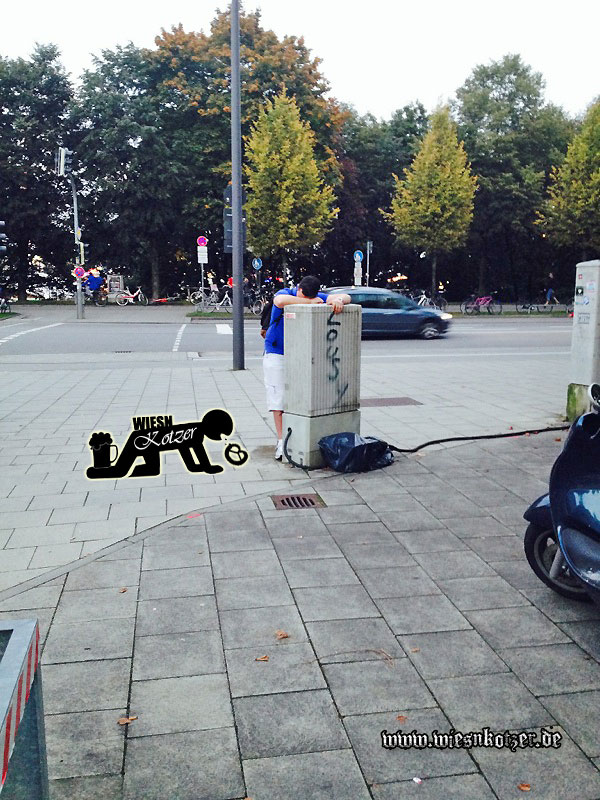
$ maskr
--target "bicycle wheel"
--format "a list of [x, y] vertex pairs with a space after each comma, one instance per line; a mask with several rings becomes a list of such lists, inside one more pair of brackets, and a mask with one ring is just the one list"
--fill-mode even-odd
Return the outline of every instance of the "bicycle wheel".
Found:
[[103, 293], [102, 293], [97, 296], [96, 303], [96, 305], [102, 307], [107, 305], [108, 303], [108, 299], [107, 294]]
[[115, 300], [118, 306], [124, 306], [128, 304], [129, 300], [129, 295], [123, 292], [116, 294]]
[[502, 314], [502, 304], [496, 300], [492, 300], [488, 305], [488, 313], [493, 314]]
[[255, 315], [260, 315], [262, 311], [262, 305], [261, 301], [257, 300], [251, 304], [250, 308], [251, 312]]
[[140, 292], [138, 296], [138, 302], [143, 305], [147, 306], [149, 302], [148, 298], [141, 292]]
[[517, 313], [530, 313], [532, 309], [532, 307], [530, 303], [524, 302], [516, 302], [515, 306]]
[[465, 309], [467, 305], [473, 302], [473, 298], [469, 298], [467, 299], [462, 301], [460, 305], [460, 312], [464, 314], [465, 313], [466, 313]]
[[472, 314], [480, 312], [480, 308], [478, 304], [474, 301], [470, 301], [465, 303], [464, 308], [464, 313], [468, 315], [472, 315]]
[[205, 297], [201, 290], [190, 293], [189, 299], [192, 304], [196, 305], [201, 304]]
[[445, 297], [439, 296], [436, 298], [435, 305], [436, 307], [443, 312], [446, 312], [448, 305], [448, 303]]

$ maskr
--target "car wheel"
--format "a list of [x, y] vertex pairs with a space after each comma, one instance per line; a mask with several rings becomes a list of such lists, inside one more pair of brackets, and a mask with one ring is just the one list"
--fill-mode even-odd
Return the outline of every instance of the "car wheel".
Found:
[[539, 579], [554, 591], [568, 598], [590, 603], [590, 599], [581, 583], [574, 577], [565, 565], [560, 574], [555, 578], [550, 577], [550, 571], [558, 545], [555, 530], [546, 530], [531, 523], [525, 532], [524, 545], [525, 554], [530, 566]]
[[427, 321], [423, 324], [420, 329], [419, 334], [421, 338], [426, 339], [431, 339], [438, 338], [441, 332], [438, 325], [434, 322]]

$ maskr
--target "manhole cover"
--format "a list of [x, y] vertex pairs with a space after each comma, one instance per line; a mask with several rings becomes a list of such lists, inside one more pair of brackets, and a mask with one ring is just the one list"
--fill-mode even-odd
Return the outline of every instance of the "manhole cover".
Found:
[[391, 397], [389, 398], [361, 398], [360, 403], [361, 407], [375, 407], [398, 406], [421, 405], [423, 404], [409, 397]]
[[285, 510], [302, 509], [320, 507], [324, 507], [325, 504], [318, 494], [303, 494], [299, 495], [276, 495], [270, 496], [274, 503], [275, 508], [279, 510]]

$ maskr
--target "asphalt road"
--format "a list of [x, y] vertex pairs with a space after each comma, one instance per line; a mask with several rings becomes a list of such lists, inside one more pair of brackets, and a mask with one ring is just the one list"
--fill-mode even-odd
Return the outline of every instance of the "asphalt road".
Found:
[[[4, 356], [20, 356], [78, 354], [93, 359], [94, 354], [129, 353], [150, 354], [189, 353], [202, 358], [223, 362], [231, 358], [232, 342], [232, 322], [226, 319], [193, 322], [185, 316], [189, 308], [86, 309], [86, 320], [77, 321], [72, 306], [27, 308], [23, 315], [0, 322], [0, 362]], [[510, 356], [548, 356], [567, 355], [570, 349], [572, 320], [563, 318], [505, 318], [455, 319], [446, 337], [436, 340], [401, 339], [367, 340], [362, 343], [363, 359], [377, 359], [465, 358], [470, 359]], [[245, 349], [247, 359], [261, 358], [262, 346], [258, 319], [244, 321]]]

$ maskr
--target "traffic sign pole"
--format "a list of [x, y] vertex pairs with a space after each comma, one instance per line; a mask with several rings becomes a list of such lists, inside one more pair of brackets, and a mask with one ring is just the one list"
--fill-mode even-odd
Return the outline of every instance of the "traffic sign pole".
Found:
[[232, 167], [232, 267], [233, 291], [233, 370], [241, 370], [245, 369], [244, 358], [243, 297], [243, 235], [242, 202], [241, 135], [240, 38], [239, 15], [239, 0], [232, 0], [230, 13], [231, 27], [231, 145]]
[[354, 286], [362, 286], [362, 267], [363, 253], [359, 250], [354, 251]]

